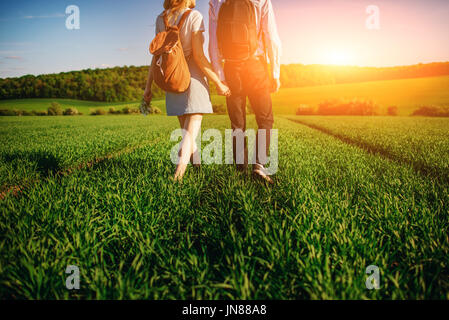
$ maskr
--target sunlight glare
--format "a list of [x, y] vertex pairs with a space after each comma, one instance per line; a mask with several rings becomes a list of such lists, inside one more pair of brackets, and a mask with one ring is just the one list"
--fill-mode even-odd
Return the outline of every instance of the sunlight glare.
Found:
[[332, 50], [328, 50], [325, 54], [323, 63], [327, 64], [336, 65], [350, 65], [354, 63], [352, 54], [348, 51], [343, 49], [334, 49]]

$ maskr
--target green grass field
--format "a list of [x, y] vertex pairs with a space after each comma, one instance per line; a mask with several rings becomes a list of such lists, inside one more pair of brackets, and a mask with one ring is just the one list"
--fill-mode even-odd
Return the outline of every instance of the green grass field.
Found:
[[332, 99], [345, 98], [350, 99], [354, 98], [371, 99], [380, 106], [380, 110], [382, 114], [386, 114], [386, 111], [389, 106], [397, 106], [399, 115], [404, 116], [408, 116], [418, 107], [424, 105], [449, 105], [449, 76], [442, 77], [420, 78], [415, 79], [393, 80], [346, 84], [289, 89], [285, 89], [274, 96], [273, 102], [276, 107], [277, 114], [289, 114], [295, 112], [300, 103], [314, 107], [325, 100]]
[[[239, 175], [230, 165], [204, 165], [200, 172], [189, 169], [183, 184], [175, 184], [169, 178], [175, 169], [168, 155], [175, 143], [169, 140], [171, 131], [177, 127], [177, 119], [161, 116], [100, 116], [96, 117], [2, 117], [0, 121], [2, 198], [0, 224], [0, 298], [101, 299], [449, 299], [449, 192], [448, 167], [449, 119], [394, 117], [276, 117], [275, 126], [279, 131], [279, 167], [274, 186], [268, 187], [252, 180], [249, 175]], [[65, 288], [66, 265], [78, 265], [81, 273], [81, 290], [71, 292]], [[366, 290], [366, 268], [369, 264], [379, 266], [381, 273], [379, 290]], [[224, 130], [230, 126], [227, 116], [206, 116], [202, 129], [213, 128]], [[250, 128], [255, 126], [254, 117], [249, 117]]]
[[[52, 102], [58, 102], [63, 109], [73, 107], [77, 108], [79, 112], [83, 113], [83, 115], [88, 115], [97, 109], [102, 109], [107, 112], [111, 106], [118, 110], [127, 107], [138, 108], [140, 101], [112, 103], [87, 101], [64, 99], [18, 99], [16, 100], [0, 100], [0, 109], [14, 109], [30, 111], [46, 111]], [[152, 104], [157, 107], [158, 107], [165, 113], [165, 100], [155, 100]]]
[[[380, 106], [380, 112], [385, 115], [388, 106], [397, 106], [399, 115], [407, 116], [420, 106], [427, 105], [449, 105], [449, 76], [421, 78], [414, 79], [379, 81], [310, 87], [287, 89], [281, 89], [279, 93], [273, 95], [273, 106], [275, 114], [294, 114], [300, 105], [308, 105], [312, 107], [317, 107], [319, 103], [329, 99], [338, 98], [345, 98], [350, 99], [354, 98], [371, 99]], [[137, 107], [138, 102], [120, 103], [109, 103], [56, 99], [24, 99], [22, 100], [0, 100], [0, 109], [15, 109], [31, 111], [36, 110], [46, 110], [52, 101], [59, 102], [64, 108], [75, 107], [85, 115], [98, 108], [102, 108], [106, 111], [112, 106], [118, 109], [128, 106]], [[152, 103], [165, 113], [165, 100], [157, 100]], [[225, 104], [225, 97], [213, 96], [211, 101], [215, 104]]]

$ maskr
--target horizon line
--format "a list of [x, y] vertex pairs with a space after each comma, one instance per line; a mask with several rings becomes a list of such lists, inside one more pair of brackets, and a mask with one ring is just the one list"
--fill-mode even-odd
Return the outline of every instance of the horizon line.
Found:
[[[328, 64], [315, 63], [309, 64], [303, 64], [299, 62], [295, 62], [283, 64], [280, 66], [316, 66], [333, 67], [361, 68], [384, 69], [389, 68], [404, 67], [420, 65], [438, 64], [442, 64], [449, 63], [449, 59], [444, 61], [422, 62], [411, 64], [396, 65], [380, 66], [368, 66], [350, 65]], [[99, 67], [91, 68], [87, 68], [75, 70], [63, 71], [51, 73], [31, 74], [25, 74], [21, 76], [12, 77], [8, 77], [4, 78], [0, 77], [1, 80], [10, 79], [20, 78], [30, 76], [36, 77], [40, 76], [51, 75], [55, 75], [74, 72], [80, 72], [90, 70], [105, 70], [119, 68], [131, 67], [140, 68], [145, 67], [149, 67], [149, 65], [139, 65], [141, 66], [133, 65], [124, 65], [120, 66], [118, 65], [116, 66]]]

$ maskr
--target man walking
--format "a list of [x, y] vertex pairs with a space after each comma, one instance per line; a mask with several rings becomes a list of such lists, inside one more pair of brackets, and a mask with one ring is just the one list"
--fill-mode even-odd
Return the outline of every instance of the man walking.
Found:
[[[209, 31], [210, 35], [209, 52], [214, 70], [229, 87], [232, 95], [227, 98], [227, 107], [233, 131], [233, 157], [239, 171], [246, 171], [248, 163], [248, 156], [247, 143], [245, 138], [246, 124], [246, 99], [248, 98], [255, 115], [259, 130], [256, 139], [256, 162], [253, 166], [253, 175], [270, 183], [272, 182], [264, 167], [270, 148], [270, 137], [273, 121], [271, 93], [280, 90], [280, 66], [281, 46], [271, 0], [210, 0], [209, 21]], [[270, 71], [266, 59], [267, 55], [270, 63]], [[244, 140], [242, 148], [238, 142]]]

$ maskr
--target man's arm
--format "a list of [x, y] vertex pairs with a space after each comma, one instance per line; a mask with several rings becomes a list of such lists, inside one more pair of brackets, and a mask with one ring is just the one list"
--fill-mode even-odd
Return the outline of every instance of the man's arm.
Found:
[[217, 24], [219, 8], [219, 0], [210, 0], [209, 5], [209, 54], [213, 68], [216, 74], [217, 74], [221, 81], [225, 81], [225, 77], [222, 64], [222, 60], [223, 60], [219, 51], [217, 39]]
[[272, 4], [271, 0], [266, 0], [266, 1], [262, 9], [261, 25], [265, 43], [271, 67], [271, 71], [273, 79], [279, 80], [280, 76], [281, 57], [282, 53], [282, 47], [280, 39], [277, 28], [276, 21]]

